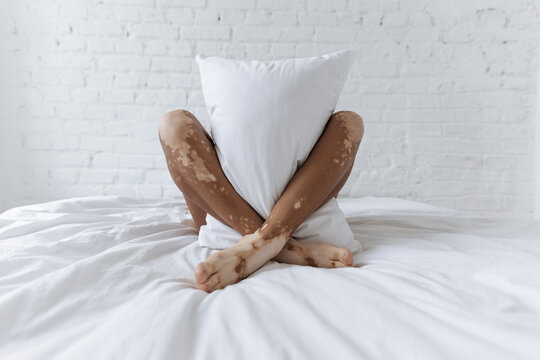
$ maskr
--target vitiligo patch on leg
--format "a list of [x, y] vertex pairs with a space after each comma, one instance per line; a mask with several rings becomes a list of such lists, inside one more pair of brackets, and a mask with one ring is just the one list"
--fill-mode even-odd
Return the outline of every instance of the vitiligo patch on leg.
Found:
[[175, 160], [181, 162], [184, 167], [193, 169], [196, 180], [207, 182], [213, 182], [217, 180], [215, 176], [209, 171], [205, 164], [204, 160], [200, 157], [195, 149], [192, 149], [190, 145], [186, 142], [183, 142], [173, 147], [166, 145], [171, 148], [171, 152], [175, 155]]
[[256, 241], [253, 241], [252, 244], [252, 248], [256, 250], [257, 249], [258, 249], [263, 245], [262, 241], [258, 241], [260, 240]]
[[303, 197], [299, 199], [294, 203], [293, 207], [297, 210], [300, 209], [304, 201], [305, 203], [306, 199], [307, 198]]
[[348, 249], [344, 248], [339, 248], [331, 244], [315, 242], [299, 242], [290, 238], [284, 248], [284, 252], [280, 253], [283, 259], [277, 258], [278, 261], [282, 261], [293, 264], [313, 266], [325, 268], [332, 268], [348, 266], [352, 265], [352, 255]]
[[205, 163], [202, 158], [200, 158], [195, 150], [192, 150], [190, 154], [193, 160], [193, 168], [195, 172], [195, 174], [198, 180], [206, 182], [211, 182], [216, 181], [216, 177], [211, 173], [210, 173], [205, 164]]
[[[216, 282], [215, 278], [207, 283], [199, 278], [197, 282], [206, 288], [213, 290], [234, 283], [252, 273], [268, 259], [276, 256], [280, 251], [287, 255], [292, 262], [304, 265], [327, 267], [344, 267], [343, 255], [335, 256], [335, 248], [329, 245], [293, 246], [283, 247], [292, 234], [291, 227], [294, 219], [298, 219], [310, 209], [309, 202], [301, 197], [310, 194], [310, 201], [316, 201], [318, 197], [311, 197], [313, 189], [308, 187], [290, 193], [286, 208], [274, 214], [274, 222], [269, 218], [258, 231], [260, 236], [257, 241], [245, 235], [246, 241], [241, 241], [236, 245], [219, 253], [221, 257], [212, 256], [204, 263], [213, 265], [214, 270], [211, 276], [220, 275], [220, 280]], [[229, 184], [223, 182], [219, 166], [210, 161], [205, 162], [207, 151], [212, 150], [201, 131], [194, 133], [184, 132], [185, 138], [194, 137], [189, 141], [184, 141], [187, 146], [177, 146], [175, 155], [178, 159], [176, 164], [190, 167], [194, 171], [181, 171], [182, 178], [189, 174], [188, 180], [198, 189], [202, 188], [206, 191], [214, 190], [215, 195], [208, 197], [218, 205], [228, 199], [224, 189], [230, 189]], [[357, 119], [349, 118], [350, 114], [342, 113], [339, 120], [327, 129], [323, 150], [317, 153], [323, 154], [316, 159], [325, 166], [320, 167], [318, 172], [323, 178], [334, 179], [340, 174], [340, 167], [350, 164], [358, 144], [354, 135]], [[220, 217], [230, 219], [239, 230], [252, 227], [251, 214], [247, 218], [245, 213], [236, 213], [227, 207]], [[260, 218], [256, 224], [260, 224]]]
[[288, 224], [283, 224], [283, 225], [279, 222], [272, 228], [268, 230], [268, 223], [269, 217], [265, 223], [257, 232], [260, 234], [262, 239], [266, 242], [271, 242], [278, 239], [287, 239], [290, 235], [291, 231], [291, 226]]
[[296, 245], [295, 245], [289, 241], [285, 247], [287, 250], [297, 255], [304, 261], [305, 261], [305, 265], [317, 267], [318, 265], [314, 258], [313, 258], [312, 254], [307, 252], [304, 246]]
[[305, 259], [308, 265], [311, 266], [316, 267], [317, 265], [317, 264], [313, 258], [311, 257], [306, 257]]
[[[196, 137], [194, 126], [189, 126], [182, 135], [181, 138], [171, 143], [170, 139], [165, 139], [164, 144], [171, 149], [171, 154], [173, 154], [176, 161], [180, 161], [184, 167], [192, 168], [196, 179], [200, 181], [209, 182], [217, 181], [215, 175], [210, 172], [206, 166], [205, 161], [198, 154], [196, 149], [192, 148], [188, 140]], [[193, 124], [192, 115], [188, 114], [186, 121], [190, 124]], [[203, 148], [209, 148], [205, 150], [212, 150], [203, 142]], [[169, 160], [168, 159], [170, 165], [170, 158]]]
[[243, 257], [239, 257], [239, 261], [235, 268], [235, 272], [238, 274], [243, 274], [244, 271], [246, 266], [246, 261]]
[[350, 154], [352, 152], [353, 146], [353, 142], [350, 140], [346, 138], [344, 140], [343, 138], [343, 143], [344, 147], [348, 154]]

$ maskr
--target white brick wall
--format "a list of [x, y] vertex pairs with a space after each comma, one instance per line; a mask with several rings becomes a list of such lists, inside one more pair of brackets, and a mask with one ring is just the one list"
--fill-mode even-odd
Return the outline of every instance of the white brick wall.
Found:
[[[366, 132], [352, 175], [342, 195], [398, 196], [445, 206], [488, 213], [532, 214], [534, 207], [535, 162], [534, 109], [538, 101], [538, 43], [540, 39], [540, 12], [537, 0], [493, 1], [392, 0], [376, 1], [338, 0], [84, 0], [1, 0], [0, 31], [3, 60], [1, 86], [1, 210], [14, 205], [78, 195], [111, 194], [154, 196], [180, 196], [169, 177], [157, 138], [157, 123], [164, 112], [185, 107], [207, 122], [194, 55], [200, 52], [232, 57], [265, 59], [314, 55], [345, 48], [357, 50], [356, 62], [338, 108], [355, 110], [365, 118]], [[8, 76], [22, 83], [18, 90], [7, 89]]]

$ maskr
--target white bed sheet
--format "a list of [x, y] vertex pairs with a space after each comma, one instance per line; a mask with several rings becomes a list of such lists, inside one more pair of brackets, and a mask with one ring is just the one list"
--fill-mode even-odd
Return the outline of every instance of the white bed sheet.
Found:
[[355, 268], [321, 269], [270, 262], [250, 277], [237, 284], [209, 294], [197, 289], [193, 276], [194, 266], [215, 251], [200, 247], [183, 201], [109, 196], [75, 198], [11, 209], [0, 215], [0, 359], [538, 359], [540, 346], [540, 223], [528, 220], [506, 220], [486, 218], [409, 201], [387, 198], [339, 199], [356, 237], [366, 246], [364, 252], [355, 254]]

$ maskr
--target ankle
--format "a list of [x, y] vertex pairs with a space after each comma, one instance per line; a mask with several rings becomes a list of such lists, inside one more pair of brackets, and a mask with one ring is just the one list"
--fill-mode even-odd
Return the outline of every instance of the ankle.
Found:
[[263, 224], [257, 231], [258, 236], [265, 241], [272, 240], [278, 238], [283, 238], [288, 239], [292, 234], [290, 225], [286, 224], [282, 224], [281, 222], [272, 222], [267, 219]]

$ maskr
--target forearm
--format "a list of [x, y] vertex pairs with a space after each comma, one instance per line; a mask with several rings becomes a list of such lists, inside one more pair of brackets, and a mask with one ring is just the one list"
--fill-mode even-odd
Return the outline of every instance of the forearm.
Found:
[[316, 181], [303, 175], [302, 167], [300, 168], [272, 209], [268, 217], [261, 227], [259, 231], [264, 238], [270, 238], [278, 236], [283, 236], [290, 237], [303, 222], [329, 198], [329, 190], [335, 186], [333, 178], [323, 174], [317, 177]]

